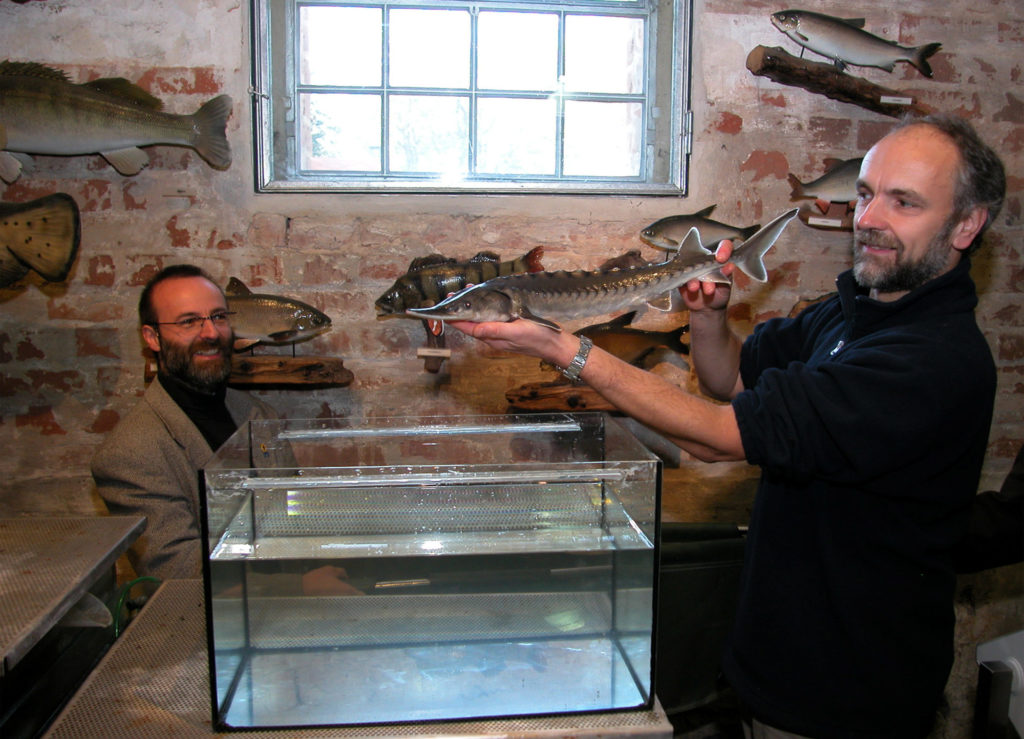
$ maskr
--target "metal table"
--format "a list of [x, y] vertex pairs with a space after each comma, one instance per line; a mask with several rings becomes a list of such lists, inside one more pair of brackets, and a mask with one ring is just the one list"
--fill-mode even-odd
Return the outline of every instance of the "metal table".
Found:
[[[0, 733], [15, 737], [33, 733], [44, 725], [96, 661], [113, 639], [110, 610], [116, 597], [115, 562], [144, 531], [144, 517], [33, 517], [0, 519], [0, 658]], [[71, 622], [68, 615], [88, 602], [101, 618], [89, 626]]]
[[517, 737], [521, 739], [572, 736], [590, 739], [631, 736], [669, 739], [673, 730], [659, 704], [649, 711], [565, 715], [556, 717], [320, 729], [214, 733], [211, 720], [203, 589], [201, 580], [166, 581], [49, 728], [46, 738], [116, 737], [131, 736], [136, 738], [197, 737], [220, 736], [257, 739], [292, 737], [354, 738], [361, 737]]

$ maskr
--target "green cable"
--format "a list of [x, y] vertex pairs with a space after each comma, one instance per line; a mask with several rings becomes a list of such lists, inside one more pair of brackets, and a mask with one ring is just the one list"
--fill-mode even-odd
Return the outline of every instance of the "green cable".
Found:
[[159, 584], [162, 582], [159, 578], [148, 576], [141, 576], [125, 584], [122, 588], [114, 615], [114, 633], [115, 639], [120, 633], [120, 624], [121, 612], [130, 590], [135, 585], [142, 582], [151, 582]]

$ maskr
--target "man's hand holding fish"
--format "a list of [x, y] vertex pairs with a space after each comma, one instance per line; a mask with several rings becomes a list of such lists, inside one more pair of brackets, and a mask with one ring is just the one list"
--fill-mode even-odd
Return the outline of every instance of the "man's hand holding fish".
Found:
[[[735, 418], [730, 405], [719, 405], [693, 395], [657, 375], [634, 366], [597, 347], [593, 346], [578, 376], [616, 407], [671, 438], [678, 445], [703, 461], [742, 460], [744, 455]], [[567, 331], [556, 331], [530, 320], [476, 322], [466, 321], [449, 321], [450, 325], [498, 350], [514, 352], [536, 357], [562, 368], [569, 367], [582, 348], [581, 338]], [[698, 311], [722, 316], [721, 325], [725, 326], [724, 315], [729, 296], [729, 285], [693, 279], [680, 288], [685, 303], [691, 310], [691, 322]], [[718, 249], [714, 258], [723, 264], [731, 255], [731, 242], [725, 241]], [[724, 265], [723, 272], [728, 275], [733, 265]], [[734, 386], [740, 386], [738, 375], [734, 375]], [[738, 368], [738, 357], [730, 363]]]

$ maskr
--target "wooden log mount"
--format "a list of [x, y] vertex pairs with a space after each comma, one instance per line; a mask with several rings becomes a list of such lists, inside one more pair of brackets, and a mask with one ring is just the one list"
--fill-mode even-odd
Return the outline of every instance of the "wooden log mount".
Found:
[[612, 411], [617, 410], [596, 392], [588, 386], [581, 384], [573, 384], [563, 380], [550, 382], [529, 383], [506, 391], [506, 397], [510, 411], [527, 411], [532, 412], [555, 411]]
[[781, 84], [799, 87], [841, 102], [849, 103], [883, 115], [899, 118], [905, 114], [924, 115], [933, 112], [931, 108], [898, 91], [883, 87], [840, 71], [833, 64], [809, 61], [792, 55], [780, 47], [766, 47], [760, 44], [747, 55], [746, 68], [755, 75], [766, 77]]
[[[232, 358], [232, 371], [228, 381], [229, 386], [240, 387], [269, 386], [301, 388], [306, 387], [344, 387], [352, 384], [354, 374], [344, 366], [342, 358], [321, 356], [308, 356], [292, 357], [281, 355], [261, 355], [235, 354]], [[157, 371], [155, 359], [147, 353], [144, 381], [147, 385], [155, 376]]]

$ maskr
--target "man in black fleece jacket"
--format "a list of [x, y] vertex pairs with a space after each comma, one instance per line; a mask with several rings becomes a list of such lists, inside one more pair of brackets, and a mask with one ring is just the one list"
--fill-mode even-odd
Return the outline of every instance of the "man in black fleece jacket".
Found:
[[[924, 737], [931, 726], [953, 659], [954, 546], [963, 538], [986, 450], [997, 378], [990, 350], [975, 321], [976, 295], [968, 257], [1001, 208], [1006, 177], [1000, 160], [965, 121], [945, 115], [906, 120], [867, 152], [859, 175], [852, 270], [838, 276], [838, 295], [792, 318], [765, 321], [745, 341], [731, 332], [727, 319], [729, 285], [691, 282], [683, 290], [690, 312], [691, 356], [705, 393], [729, 403], [713, 403], [595, 348], [590, 353], [572, 333], [552, 331], [527, 321], [452, 324], [497, 349], [522, 352], [568, 368], [618, 408], [654, 428], [702, 461], [745, 460], [763, 469], [751, 522], [737, 621], [724, 658], [725, 673], [751, 713], [751, 735], [831, 739]], [[723, 241], [716, 258], [725, 263], [732, 245]]]

